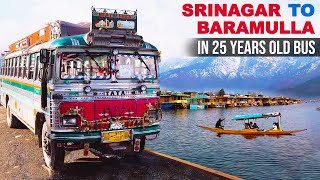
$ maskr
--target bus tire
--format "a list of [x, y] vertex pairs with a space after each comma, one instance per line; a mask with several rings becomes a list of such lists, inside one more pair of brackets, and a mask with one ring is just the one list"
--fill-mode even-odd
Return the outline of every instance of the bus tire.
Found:
[[141, 139], [141, 143], [139, 153], [143, 152], [145, 146], [145, 142], [146, 138], [144, 135]]
[[9, 106], [7, 108], [7, 124], [9, 128], [16, 128], [21, 127], [21, 125], [22, 123], [12, 114]]
[[46, 136], [48, 131], [48, 128], [45, 122], [42, 127], [42, 148], [44, 159], [46, 166], [52, 170], [61, 170], [64, 164], [65, 151], [63, 147], [59, 147], [57, 146], [58, 144], [56, 141], [52, 140], [51, 140]]

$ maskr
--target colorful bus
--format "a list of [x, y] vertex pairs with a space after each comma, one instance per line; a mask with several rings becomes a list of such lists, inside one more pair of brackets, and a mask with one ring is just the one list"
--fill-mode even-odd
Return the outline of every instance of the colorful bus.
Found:
[[137, 11], [115, 10], [100, 8], [92, 8], [92, 22], [76, 24], [60, 21], [56, 21], [49, 24], [44, 28], [10, 45], [9, 52], [4, 55], [1, 68], [1, 104], [7, 108], [7, 123], [10, 128], [15, 128], [25, 124], [39, 138], [39, 147], [42, 147], [45, 162], [48, 167], [54, 170], [60, 169], [63, 165], [65, 152], [83, 149], [86, 156], [90, 152], [97, 156], [108, 158], [114, 157], [121, 158], [128, 154], [135, 154], [143, 151], [146, 140], [155, 139], [160, 131], [160, 121], [162, 117], [159, 98], [160, 94], [159, 71], [160, 54], [157, 48], [151, 44], [144, 42], [142, 36], [137, 35]]

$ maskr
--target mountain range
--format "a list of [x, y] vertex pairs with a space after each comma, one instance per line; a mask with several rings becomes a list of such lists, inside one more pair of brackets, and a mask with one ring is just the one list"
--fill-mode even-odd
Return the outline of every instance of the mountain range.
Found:
[[[198, 57], [196, 58], [188, 58], [172, 59], [165, 61], [160, 65], [161, 71], [160, 79], [162, 88], [185, 91], [210, 91], [222, 88], [226, 89], [229, 92], [240, 92], [238, 93], [257, 92], [279, 94], [288, 93], [299, 96], [303, 93], [304, 88], [299, 87], [311, 87], [307, 84], [316, 82], [317, 78], [320, 74], [320, 58], [316, 57]], [[320, 93], [315, 93], [316, 95]]]
[[296, 86], [280, 90], [284, 93], [291, 95], [302, 97], [320, 97], [320, 76], [318, 76], [301, 84], [297, 85]]

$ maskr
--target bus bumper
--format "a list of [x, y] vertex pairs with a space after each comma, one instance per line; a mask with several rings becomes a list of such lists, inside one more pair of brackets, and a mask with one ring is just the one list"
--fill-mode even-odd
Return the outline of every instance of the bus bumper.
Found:
[[[99, 132], [86, 132], [80, 133], [76, 132], [72, 133], [68, 132], [69, 133], [53, 132], [47, 136], [49, 139], [54, 140], [61, 142], [81, 142], [86, 143], [86, 142], [90, 143], [97, 142], [102, 142], [102, 132], [98, 131]], [[156, 135], [160, 133], [160, 127], [161, 126], [157, 125], [155, 126], [151, 126], [143, 128], [140, 128], [130, 129], [131, 135], [131, 140], [135, 138], [140, 138], [146, 136], [152, 135]], [[105, 131], [108, 132], [113, 132], [111, 131]], [[127, 130], [129, 129], [124, 129]]]

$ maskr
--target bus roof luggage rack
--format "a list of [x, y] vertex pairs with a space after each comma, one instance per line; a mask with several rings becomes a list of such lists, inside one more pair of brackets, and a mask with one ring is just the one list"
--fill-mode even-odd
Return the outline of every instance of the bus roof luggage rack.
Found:
[[88, 33], [90, 30], [90, 23], [83, 22], [81, 23], [76, 24], [64, 21], [57, 20], [48, 24], [48, 25], [41, 29], [16, 42], [9, 45], [9, 48], [10, 52], [13, 52], [24, 49], [28, 49], [38, 44], [43, 43], [61, 38], [61, 37], [70, 36]]
[[80, 23], [76, 24], [64, 21], [56, 21], [49, 23], [43, 28], [16, 42], [11, 44], [9, 47], [10, 52], [13, 52], [24, 49], [29, 49], [34, 46], [43, 43], [58, 39], [62, 37], [72, 36], [84, 34], [87, 34], [85, 40], [88, 45], [104, 46], [119, 47], [141, 47], [143, 43], [143, 39], [142, 36], [137, 35], [137, 11], [123, 10], [110, 9], [102, 8], [96, 8], [92, 7], [92, 19], [91, 23], [85, 22]]

